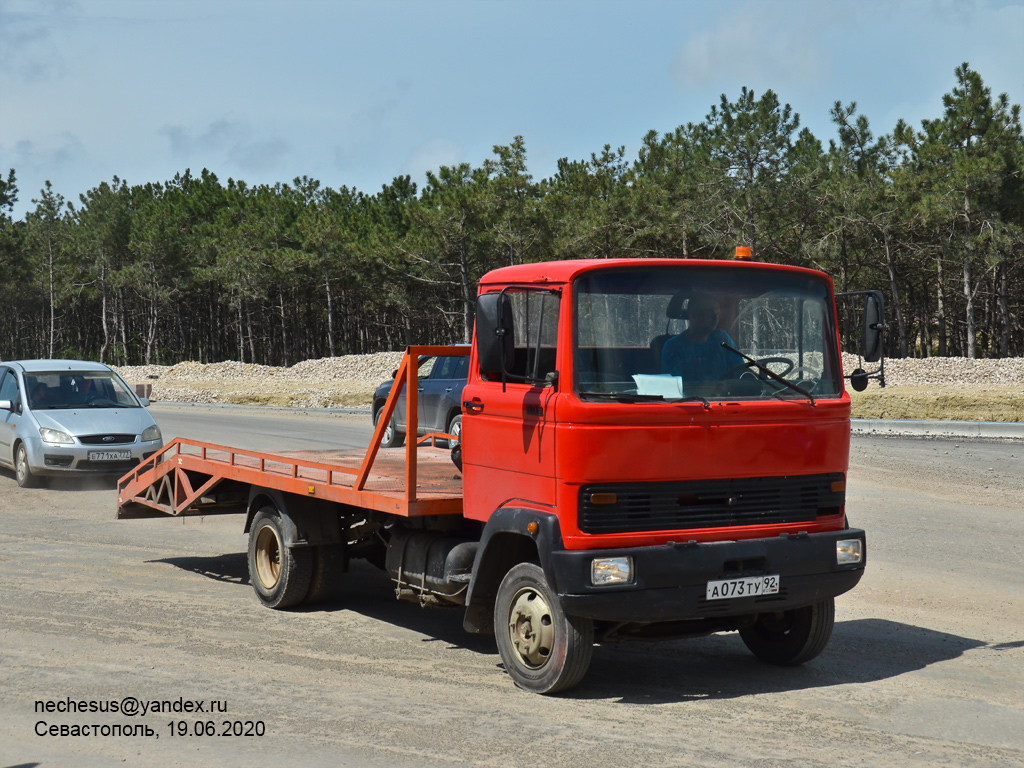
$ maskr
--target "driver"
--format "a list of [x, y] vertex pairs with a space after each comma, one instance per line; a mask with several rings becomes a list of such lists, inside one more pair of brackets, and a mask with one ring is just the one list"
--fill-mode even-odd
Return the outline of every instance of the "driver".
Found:
[[81, 404], [86, 404], [97, 396], [98, 392], [92, 379], [83, 377], [80, 381], [77, 394], [75, 401]]
[[664, 373], [681, 376], [687, 384], [717, 381], [724, 377], [728, 369], [743, 362], [736, 354], [721, 346], [723, 342], [732, 346], [736, 346], [728, 333], [718, 327], [720, 310], [719, 302], [715, 297], [705, 294], [699, 294], [690, 298], [687, 307], [688, 326], [683, 332], [667, 341], [662, 352], [662, 368]]

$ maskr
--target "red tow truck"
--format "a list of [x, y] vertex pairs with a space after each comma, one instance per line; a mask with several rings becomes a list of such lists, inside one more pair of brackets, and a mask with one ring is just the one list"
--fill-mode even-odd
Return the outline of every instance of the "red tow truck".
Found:
[[[851, 407], [841, 363], [835, 296], [828, 276], [809, 269], [749, 262], [644, 259], [563, 261], [506, 267], [486, 274], [479, 285], [472, 347], [409, 347], [367, 452], [315, 451], [263, 453], [183, 439], [175, 440], [118, 481], [118, 518], [236, 513], [245, 515], [250, 580], [261, 603], [279, 609], [338, 596], [353, 558], [364, 558], [388, 571], [402, 600], [463, 606], [467, 631], [494, 634], [503, 665], [517, 685], [542, 695], [568, 689], [585, 677], [595, 643], [737, 632], [756, 657], [776, 665], [799, 665], [823, 652], [834, 626], [834, 598], [856, 586], [866, 566], [865, 533], [848, 524], [845, 500]], [[464, 391], [462, 443], [450, 453], [434, 434], [389, 451], [378, 446], [405, 384], [408, 434], [417, 435], [417, 359], [434, 354], [470, 355], [470, 374]], [[881, 357], [881, 294], [865, 297], [864, 360]], [[865, 387], [869, 375], [858, 368], [850, 384]]]

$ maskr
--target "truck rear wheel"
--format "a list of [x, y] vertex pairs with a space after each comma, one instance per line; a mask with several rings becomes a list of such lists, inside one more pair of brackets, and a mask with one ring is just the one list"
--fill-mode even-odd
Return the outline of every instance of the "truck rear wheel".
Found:
[[312, 553], [310, 548], [286, 547], [283, 526], [280, 513], [274, 507], [268, 506], [261, 509], [254, 518], [249, 531], [248, 562], [250, 580], [258, 598], [267, 607], [281, 609], [297, 605], [305, 599], [309, 591], [312, 573]]
[[569, 689], [581, 681], [589, 667], [593, 650], [593, 624], [590, 619], [568, 616], [563, 611], [557, 597], [548, 585], [542, 569], [536, 563], [522, 563], [513, 567], [504, 577], [499, 587], [495, 603], [494, 626], [498, 650], [507, 672], [520, 687], [535, 693], [550, 694]]
[[830, 638], [834, 623], [834, 599], [830, 598], [820, 603], [789, 611], [760, 615], [753, 626], [740, 630], [740, 636], [747, 647], [756, 657], [765, 662], [782, 666], [796, 666], [816, 657], [824, 650]]
[[312, 548], [313, 560], [311, 583], [304, 603], [309, 604], [322, 603], [336, 601], [341, 595], [342, 579], [346, 569], [346, 548], [344, 543], [317, 546]]

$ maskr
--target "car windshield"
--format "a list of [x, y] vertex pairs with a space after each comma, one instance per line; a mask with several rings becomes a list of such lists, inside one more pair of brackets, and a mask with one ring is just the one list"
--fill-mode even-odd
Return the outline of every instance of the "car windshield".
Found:
[[104, 371], [61, 371], [49, 372], [25, 373], [25, 380], [30, 407], [34, 410], [56, 409], [141, 407], [140, 403], [120, 377]]
[[576, 392], [586, 399], [632, 401], [665, 400], [777, 399], [835, 397], [842, 393], [831, 293], [826, 279], [791, 270], [683, 266], [638, 269], [610, 269], [590, 273], [577, 281], [575, 289], [576, 318], [574, 360]]

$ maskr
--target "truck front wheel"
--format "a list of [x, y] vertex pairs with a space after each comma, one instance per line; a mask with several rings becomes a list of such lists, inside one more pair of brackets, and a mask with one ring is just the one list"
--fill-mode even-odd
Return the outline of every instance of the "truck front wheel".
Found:
[[302, 602], [308, 594], [312, 575], [312, 551], [308, 548], [286, 547], [283, 526], [280, 514], [274, 507], [268, 506], [261, 509], [254, 517], [249, 531], [248, 562], [250, 580], [258, 598], [267, 607], [281, 609], [293, 606]]
[[765, 662], [782, 666], [796, 666], [816, 657], [824, 650], [832, 633], [835, 611], [833, 597], [821, 603], [785, 612], [762, 614], [752, 626], [740, 630], [740, 636], [747, 647], [756, 657]]
[[499, 587], [495, 603], [494, 626], [498, 651], [507, 672], [519, 686], [534, 693], [549, 694], [569, 689], [579, 683], [589, 667], [593, 650], [593, 624], [590, 619], [568, 616], [563, 611], [557, 597], [549, 587], [541, 567], [534, 563], [522, 563], [512, 568], [504, 577]]

